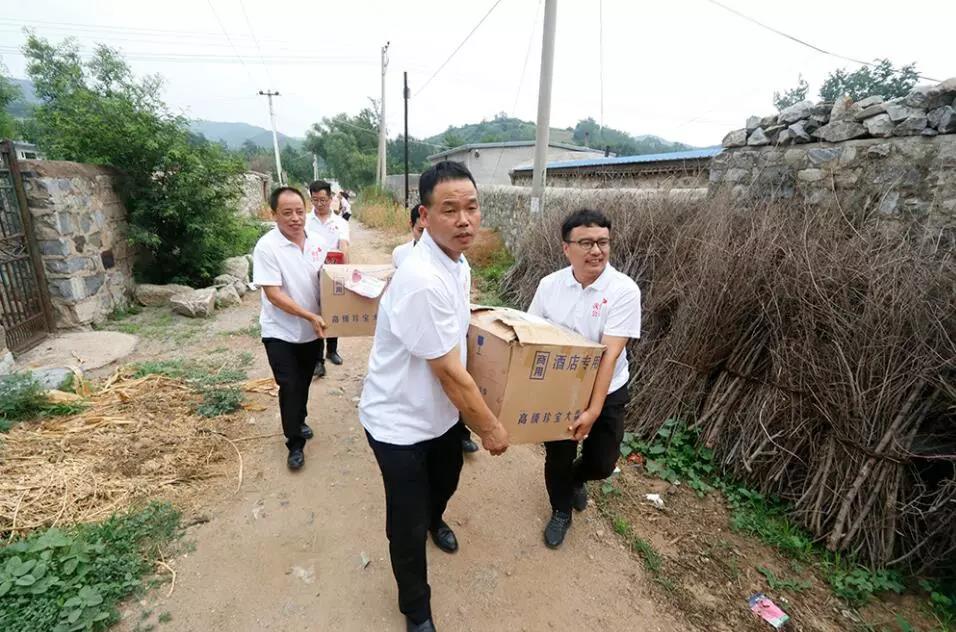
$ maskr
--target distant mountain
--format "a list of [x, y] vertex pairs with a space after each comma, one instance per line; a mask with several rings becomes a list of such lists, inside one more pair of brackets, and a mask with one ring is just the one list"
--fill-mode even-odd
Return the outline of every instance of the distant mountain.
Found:
[[[609, 145], [611, 152], [617, 155], [636, 155], [682, 151], [693, 147], [682, 143], [669, 141], [654, 135], [644, 135], [634, 136], [626, 132], [606, 127], [602, 128], [591, 118], [580, 120], [575, 127], [563, 129], [551, 128], [550, 141], [591, 147], [602, 150]], [[501, 114], [490, 120], [448, 128], [445, 132], [425, 139], [428, 142], [452, 147], [472, 143], [535, 140], [535, 123], [505, 116]]]
[[[239, 149], [248, 140], [260, 147], [272, 148], [272, 136], [271, 131], [261, 127], [241, 122], [227, 122], [200, 120], [191, 120], [190, 129], [193, 133], [201, 134], [210, 141], [223, 142], [232, 149]], [[279, 132], [277, 136], [281, 149], [290, 144], [296, 148], [301, 147], [303, 139], [288, 136]]]
[[[493, 142], [535, 140], [535, 123], [505, 116], [499, 115], [492, 120], [484, 120], [479, 123], [468, 124], [460, 126], [450, 126], [446, 131], [426, 139], [426, 142], [443, 145], [451, 147], [466, 144]], [[571, 143], [572, 130], [552, 128], [550, 135], [551, 142]]]
[[16, 118], [23, 118], [27, 117], [35, 106], [39, 104], [39, 100], [35, 93], [34, 87], [32, 82], [28, 80], [9, 77], [7, 79], [20, 90], [20, 97], [9, 104], [6, 109], [9, 114]]

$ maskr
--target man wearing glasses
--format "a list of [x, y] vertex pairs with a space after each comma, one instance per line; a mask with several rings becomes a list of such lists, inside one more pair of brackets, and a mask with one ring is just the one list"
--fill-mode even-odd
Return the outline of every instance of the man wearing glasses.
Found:
[[[326, 254], [331, 250], [340, 250], [343, 254], [343, 263], [348, 263], [349, 235], [349, 226], [347, 220], [332, 212], [331, 205], [332, 199], [331, 184], [322, 180], [316, 180], [309, 185], [309, 189], [313, 210], [308, 216], [306, 230], [311, 238], [317, 238]], [[318, 360], [314, 372], [315, 377], [324, 377], [326, 373], [325, 358], [337, 366], [344, 362], [337, 352], [338, 338], [329, 338], [320, 340]]]
[[[624, 414], [627, 401], [628, 363], [625, 347], [630, 338], [640, 338], [641, 296], [637, 283], [609, 265], [611, 221], [600, 211], [584, 209], [570, 213], [561, 227], [564, 254], [571, 265], [543, 278], [540, 282], [528, 312], [575, 331], [591, 340], [605, 345], [588, 407], [572, 423], [573, 440], [546, 442], [545, 481], [552, 508], [552, 516], [544, 531], [544, 541], [549, 548], [559, 548], [572, 522], [571, 510], [583, 511], [587, 506], [586, 481], [605, 479], [613, 473], [624, 431]], [[578, 442], [582, 453], [578, 457]]]

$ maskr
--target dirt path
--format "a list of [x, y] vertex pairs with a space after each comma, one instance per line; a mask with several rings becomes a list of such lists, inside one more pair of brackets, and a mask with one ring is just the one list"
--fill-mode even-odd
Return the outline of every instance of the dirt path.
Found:
[[[281, 437], [243, 443], [245, 482], [234, 496], [222, 485], [224, 495], [201, 509], [203, 522], [186, 531], [194, 550], [169, 562], [176, 571], [175, 591], [167, 598], [168, 583], [127, 609], [119, 629], [132, 631], [168, 612], [171, 618], [157, 628], [162, 631], [340, 630], [344, 631], [405, 630], [387, 557], [382, 482], [355, 412], [372, 340], [351, 338], [339, 342], [345, 366], [329, 366], [329, 376], [312, 384], [309, 420], [317, 435], [306, 448], [306, 467], [294, 474], [285, 468], [285, 450]], [[483, 452], [467, 458], [460, 486], [445, 515], [461, 541], [461, 551], [451, 557], [428, 545], [430, 579], [436, 624], [445, 631], [634, 630], [682, 630], [694, 627], [675, 617], [652, 594], [645, 574], [593, 507], [578, 516], [562, 550], [546, 550], [540, 537], [549, 510], [542, 479], [543, 454], [535, 447], [517, 446], [498, 459]], [[374, 231], [354, 225], [354, 261], [386, 262], [391, 241]], [[249, 327], [257, 312], [258, 296], [246, 296], [242, 306], [222, 313], [210, 327], [222, 333]], [[249, 350], [256, 354], [250, 377], [269, 376], [264, 353], [253, 335], [222, 337], [231, 350]], [[247, 434], [270, 433], [280, 429], [274, 398], [268, 411], [249, 414]], [[176, 344], [143, 344], [136, 355], [150, 358]], [[203, 354], [216, 342], [203, 334], [188, 353]]]

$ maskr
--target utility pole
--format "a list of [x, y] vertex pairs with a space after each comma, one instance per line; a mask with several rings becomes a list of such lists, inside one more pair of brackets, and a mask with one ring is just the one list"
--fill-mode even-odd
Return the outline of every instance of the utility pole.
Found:
[[313, 153], [312, 156], [313, 180], [318, 180], [319, 176], [318, 165], [318, 158], [317, 154]]
[[404, 88], [403, 92], [404, 104], [404, 194], [405, 208], [409, 209], [409, 176], [408, 129], [408, 103], [410, 95], [406, 70], [403, 74], [404, 80]]
[[546, 163], [549, 141], [552, 83], [556, 21], [557, 0], [545, 0], [544, 21], [542, 40], [542, 48], [536, 129], [531, 198], [531, 214], [539, 213], [542, 209], [542, 198], [544, 191]]
[[275, 117], [272, 98], [280, 96], [279, 91], [260, 91], [257, 93], [262, 96], [266, 96], [268, 100], [269, 113], [271, 125], [274, 150], [276, 169], [280, 186], [284, 185], [279, 148], [277, 137]]
[[384, 186], [387, 173], [386, 162], [386, 126], [385, 119], [386, 111], [385, 107], [386, 87], [386, 71], [388, 63], [387, 51], [391, 42], [387, 42], [381, 49], [381, 93], [380, 116], [379, 144], [378, 149], [378, 169], [377, 180], [379, 186]]

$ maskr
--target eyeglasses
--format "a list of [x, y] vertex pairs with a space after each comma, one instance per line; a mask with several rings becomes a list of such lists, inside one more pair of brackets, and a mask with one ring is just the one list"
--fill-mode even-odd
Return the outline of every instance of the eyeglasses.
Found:
[[332, 198], [314, 197], [310, 199], [312, 200], [312, 202], [316, 204], [325, 204], [330, 202]]
[[610, 246], [610, 239], [606, 238], [597, 240], [589, 239], [582, 239], [574, 241], [570, 240], [565, 240], [566, 243], [576, 245], [585, 252], [589, 252], [596, 244], [601, 251], [608, 251]]

